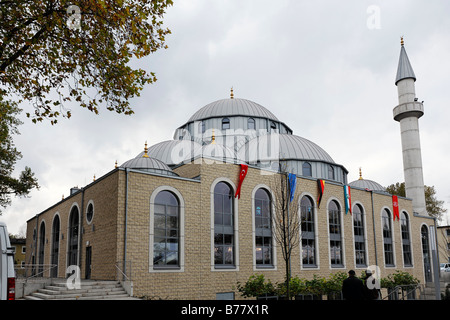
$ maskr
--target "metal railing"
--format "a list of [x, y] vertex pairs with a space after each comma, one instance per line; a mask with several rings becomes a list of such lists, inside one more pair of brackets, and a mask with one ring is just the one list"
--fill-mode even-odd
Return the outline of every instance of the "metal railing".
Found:
[[29, 280], [28, 279], [45, 277], [49, 278], [53, 278], [53, 274], [52, 270], [58, 266], [54, 264], [27, 264], [25, 265], [15, 265], [14, 267], [16, 275], [16, 278]]
[[[388, 289], [388, 294], [381, 300], [416, 300], [421, 296], [420, 293], [420, 285], [399, 285], [391, 289]], [[417, 291], [419, 290], [419, 294], [417, 294], [418, 292]]]
[[116, 280], [121, 281], [132, 281], [132, 274], [131, 261], [117, 261], [115, 265], [116, 273]]

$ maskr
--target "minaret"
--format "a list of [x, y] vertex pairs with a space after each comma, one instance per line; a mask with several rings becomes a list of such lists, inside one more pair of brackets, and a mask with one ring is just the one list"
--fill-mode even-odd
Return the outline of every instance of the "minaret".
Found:
[[399, 103], [393, 110], [394, 120], [400, 122], [401, 137], [403, 157], [404, 175], [405, 181], [406, 197], [412, 198], [413, 210], [422, 215], [427, 215], [426, 208], [421, 153], [418, 119], [424, 114], [423, 103], [417, 101], [415, 94], [415, 84], [416, 78], [410, 63], [404, 47], [403, 36], [401, 39], [401, 49], [395, 84], [397, 86]]

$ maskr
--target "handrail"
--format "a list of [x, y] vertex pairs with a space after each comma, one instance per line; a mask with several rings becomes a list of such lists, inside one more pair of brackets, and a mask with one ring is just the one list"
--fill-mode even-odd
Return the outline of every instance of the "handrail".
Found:
[[[44, 273], [58, 266], [55, 264], [27, 264], [23, 265], [15, 265], [14, 268], [16, 272], [16, 278], [18, 274], [17, 270], [25, 269], [25, 273], [24, 277], [26, 281], [32, 278], [39, 277], [43, 276]], [[32, 274], [31, 276], [27, 276], [27, 274], [30, 267], [31, 269]], [[52, 274], [50, 271], [50, 277], [48, 278], [53, 278]]]
[[[405, 300], [405, 296], [407, 299], [408, 297], [411, 293], [416, 291], [419, 287], [421, 285], [417, 284], [411, 284], [409, 285], [398, 285], [394, 287], [390, 293], [381, 300], [383, 300], [387, 299], [394, 295], [394, 294], [398, 294], [400, 291], [401, 289], [401, 299], [398, 300]], [[403, 289], [404, 288], [406, 288], [406, 290]], [[405, 290], [406, 292], [406, 294], [405, 295]]]
[[[130, 281], [131, 281], [131, 261], [117, 261], [115, 265], [115, 267], [120, 274], [124, 277], [125, 280]], [[126, 271], [126, 273], [122, 270], [125, 269]], [[122, 268], [120, 267], [121, 265], [122, 267]], [[118, 279], [116, 280], [121, 280], [119, 279]]]

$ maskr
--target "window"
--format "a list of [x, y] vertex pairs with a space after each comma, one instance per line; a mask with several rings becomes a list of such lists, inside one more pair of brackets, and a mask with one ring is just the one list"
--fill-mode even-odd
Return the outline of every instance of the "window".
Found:
[[256, 128], [255, 120], [252, 118], [248, 118], [248, 129], [255, 130]]
[[310, 163], [308, 162], [304, 162], [302, 166], [302, 175], [307, 177], [311, 177], [312, 175], [312, 168]]
[[223, 118], [222, 121], [222, 130], [230, 129], [230, 122], [229, 118]]
[[226, 182], [219, 182], [214, 189], [214, 261], [215, 267], [235, 267], [234, 254], [234, 219], [233, 196], [233, 190]]
[[176, 196], [170, 191], [165, 190], [160, 192], [159, 192], [155, 198], [154, 211], [154, 233], [153, 256], [153, 264], [154, 268], [162, 268], [179, 267], [179, 202]]
[[364, 222], [363, 207], [358, 204], [356, 204], [353, 209], [353, 223], [354, 235], [355, 257], [356, 267], [363, 267], [367, 265], [366, 262], [365, 238], [364, 229]]
[[86, 215], [87, 223], [90, 224], [92, 222], [94, 213], [94, 208], [93, 203], [89, 203], [87, 209]]
[[386, 209], [384, 209], [382, 215], [383, 238], [384, 251], [385, 263], [386, 266], [394, 266], [394, 262], [392, 234], [391, 220], [391, 216], [390, 212]]
[[206, 129], [206, 125], [205, 121], [201, 121], [198, 125], [198, 133], [203, 133], [201, 134], [205, 133]]
[[58, 214], [56, 214], [53, 220], [52, 233], [52, 238], [51, 259], [51, 263], [53, 266], [51, 270], [51, 276], [53, 277], [57, 277], [58, 273], [59, 257], [59, 251], [60, 229], [60, 219]]
[[341, 220], [340, 215], [341, 217], [340, 207], [338, 203], [333, 199], [329, 204], [328, 211], [329, 227], [330, 249], [330, 261], [332, 267], [343, 267], [343, 251], [342, 247], [341, 226]]
[[45, 223], [43, 220], [40, 225], [39, 232], [39, 241], [38, 260], [39, 267], [38, 272], [38, 276], [43, 276], [43, 270], [45, 251]]
[[411, 243], [409, 229], [409, 220], [408, 215], [404, 212], [402, 212], [401, 215], [400, 219], [401, 229], [402, 243], [403, 255], [404, 265], [407, 266], [412, 266], [412, 260]]
[[333, 166], [329, 165], [328, 168], [328, 179], [332, 180], [336, 180], [335, 179], [334, 169]]
[[255, 219], [255, 243], [256, 267], [264, 267], [273, 266], [272, 239], [272, 221], [271, 206], [272, 208], [271, 198], [267, 190], [260, 188], [255, 192], [255, 213], [254, 211]]
[[271, 131], [276, 130], [276, 123], [272, 121], [271, 120], [270, 125]]
[[302, 255], [302, 263], [304, 267], [316, 267], [315, 240], [314, 207], [312, 199], [308, 196], [304, 196], [301, 200], [300, 204], [301, 216], [301, 233]]
[[69, 236], [68, 243], [69, 248], [68, 253], [68, 266], [73, 265], [78, 265], [78, 246], [79, 224], [79, 211], [77, 206], [73, 206], [70, 212], [69, 223], [69, 228], [68, 232]]

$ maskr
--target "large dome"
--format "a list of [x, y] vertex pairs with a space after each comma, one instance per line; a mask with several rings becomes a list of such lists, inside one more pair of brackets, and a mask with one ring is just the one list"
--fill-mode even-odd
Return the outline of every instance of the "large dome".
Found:
[[216, 117], [233, 116], [242, 116], [251, 117], [264, 118], [276, 121], [279, 121], [276, 116], [267, 109], [259, 104], [249, 100], [236, 98], [230, 98], [228, 99], [222, 99], [208, 104], [200, 109], [191, 116], [188, 122], [197, 121]]

